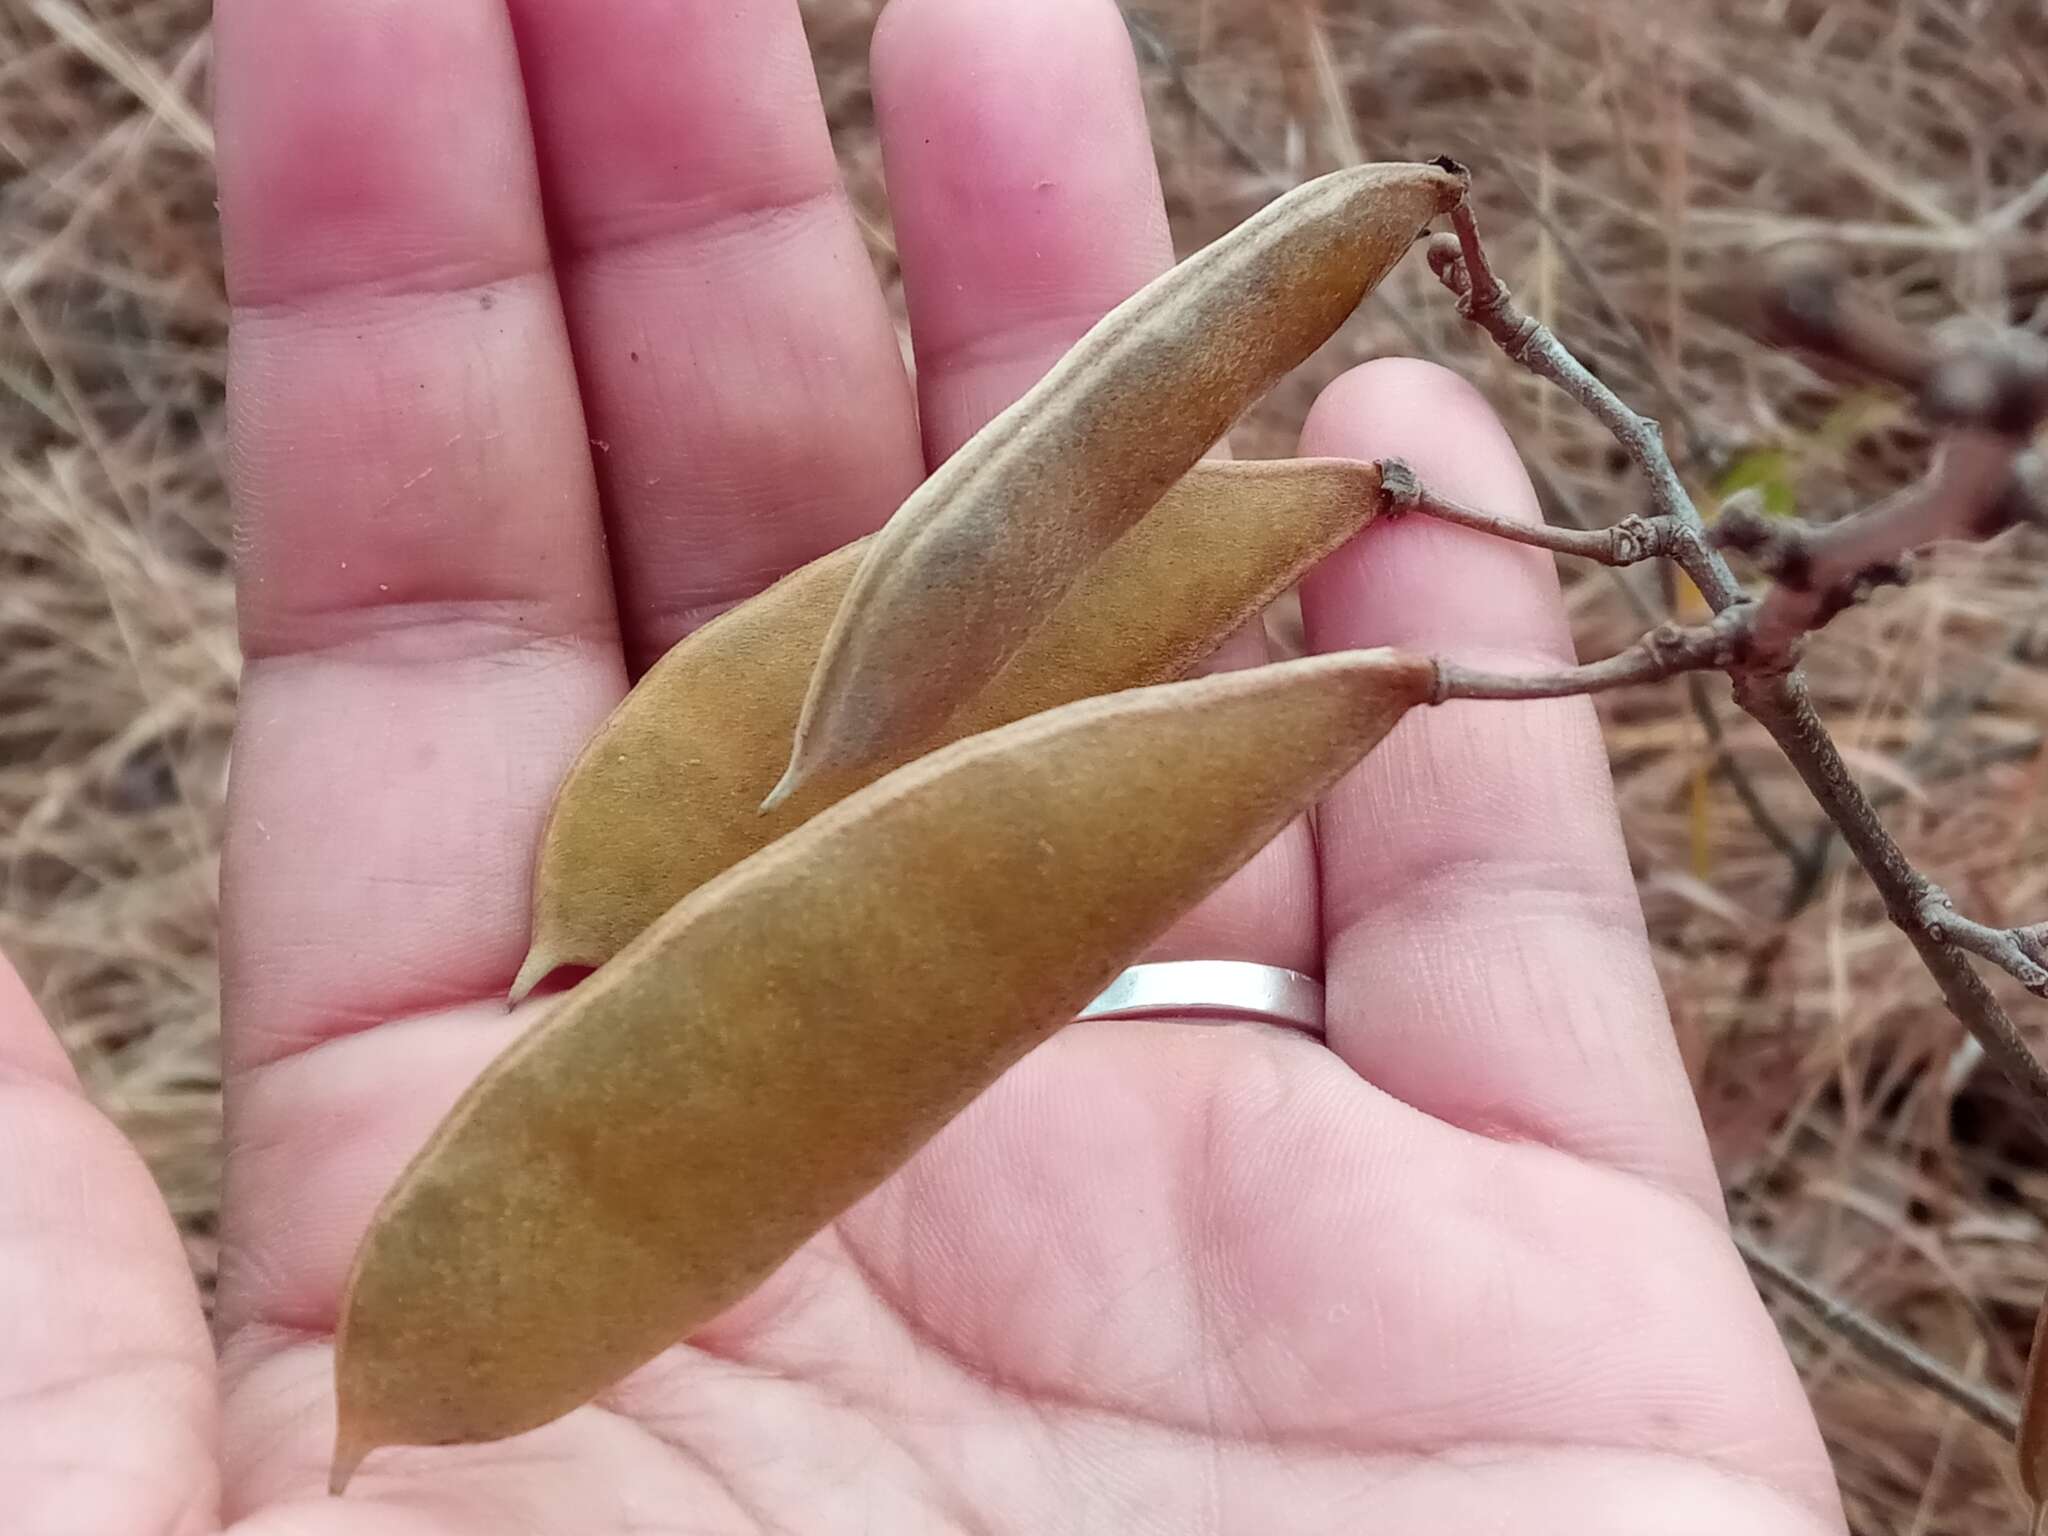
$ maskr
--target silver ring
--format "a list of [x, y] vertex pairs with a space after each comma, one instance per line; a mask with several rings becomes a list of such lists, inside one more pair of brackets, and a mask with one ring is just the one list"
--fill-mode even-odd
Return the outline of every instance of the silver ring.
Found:
[[1256, 1021], [1301, 1031], [1321, 1039], [1325, 1032], [1324, 983], [1305, 974], [1279, 967], [1238, 961], [1183, 961], [1137, 965], [1124, 971], [1076, 1016], [1080, 1019], [1143, 1018], [1213, 1018]]

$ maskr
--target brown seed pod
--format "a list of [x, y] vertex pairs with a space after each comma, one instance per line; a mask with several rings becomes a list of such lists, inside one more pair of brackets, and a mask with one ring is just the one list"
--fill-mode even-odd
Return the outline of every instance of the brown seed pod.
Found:
[[1199, 464], [1089, 570], [990, 685], [932, 736], [861, 770], [821, 776], [767, 814], [757, 809], [782, 770], [817, 653], [859, 560], [858, 545], [826, 555], [677, 644], [638, 684], [586, 747], [557, 793], [535, 864], [532, 946], [511, 993], [514, 1003], [560, 965], [599, 965], [691, 890], [918, 752], [1076, 699], [1179, 677], [1383, 507], [1377, 466], [1342, 459]]
[[810, 685], [787, 772], [770, 803], [822, 773], [880, 760], [922, 738], [984, 687], [1081, 574], [1215, 443], [1244, 409], [1324, 342], [1401, 257], [1427, 222], [1463, 198], [1465, 173], [1434, 164], [1387, 164], [1341, 170], [1296, 189], [1141, 290], [1092, 328], [1035, 387], [978, 433], [906, 500], [873, 541], [835, 619]]
[[340, 1417], [333, 1480], [338, 1489], [374, 1446], [484, 1441], [531, 1429], [566, 1413], [745, 1296], [810, 1237], [879, 1184], [1013, 1062], [1065, 1022], [1121, 968], [1314, 801], [1434, 686], [1429, 661], [1379, 650], [1318, 657], [1081, 701], [951, 745], [867, 787], [692, 893], [559, 1004], [474, 1083], [383, 1201], [361, 1246], [342, 1306], [336, 1366]]

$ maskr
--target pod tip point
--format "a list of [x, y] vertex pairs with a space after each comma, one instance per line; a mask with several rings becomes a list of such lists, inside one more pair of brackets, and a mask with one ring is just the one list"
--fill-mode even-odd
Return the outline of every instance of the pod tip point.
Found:
[[527, 998], [537, 986], [559, 967], [559, 963], [537, 943], [524, 959], [507, 995], [507, 1008], [515, 1007]]
[[782, 805], [801, 785], [807, 775], [805, 767], [799, 758], [793, 758], [782, 777], [760, 804], [757, 814], [767, 814]]
[[341, 1496], [366, 1456], [375, 1448], [372, 1444], [357, 1440], [345, 1431], [338, 1436], [330, 1471], [328, 1490], [331, 1496]]

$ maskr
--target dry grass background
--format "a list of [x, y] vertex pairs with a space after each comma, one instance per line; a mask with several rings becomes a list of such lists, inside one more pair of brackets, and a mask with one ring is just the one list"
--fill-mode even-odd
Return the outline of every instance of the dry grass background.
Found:
[[[2048, 325], [2048, 20], [2031, 0], [1325, 0], [1155, 0], [1133, 7], [1165, 183], [1183, 250], [1208, 239], [1293, 181], [1343, 160], [1455, 153], [1479, 168], [1480, 203], [1505, 277], [1627, 396], [1665, 418], [1686, 475], [1706, 499], [1747, 481], [1812, 517], [1835, 516], [1912, 472], [1926, 445], [1890, 402], [1763, 352], [1713, 320], [1716, 295], [1772, 245], [1824, 241], [1913, 319]], [[27, 974], [97, 1097], [141, 1145], [179, 1215], [197, 1271], [210, 1279], [218, 1152], [216, 848], [236, 675], [222, 463], [223, 305], [212, 201], [205, 0], [0, 0], [0, 945]], [[1666, 982], [1736, 1216], [1817, 1278], [1991, 1383], [2012, 1388], [2047, 1275], [2048, 1162], [2003, 1085], [1976, 1058], [1855, 872], [1832, 862], [1807, 892], [1739, 804], [1680, 690], [1610, 701], [1606, 715], [1632, 851]], [[1815, 684], [1855, 764], [1885, 794], [1909, 850], [1983, 917], [2006, 921], [2047, 916], [2048, 547], [2014, 538], [1935, 559], [1919, 583], [1842, 622], [1818, 647]], [[2019, 1528], [2018, 1488], [1998, 1440], [1940, 1403], [1875, 1374], [1794, 1312], [1783, 1312], [1860, 1532], [1978, 1534]], [[1636, 507], [1612, 447], [1567, 407], [1475, 345], [1416, 264], [1243, 428], [1241, 452], [1283, 453], [1317, 383], [1357, 357], [1394, 350], [1434, 355], [1472, 374], [1507, 416], [1555, 515], [1606, 523]], [[806, 13], [847, 178], [884, 277], [895, 278], [863, 60], [876, 0], [806, 0]], [[1578, 574], [1570, 595], [1587, 655], [1622, 644], [1669, 592]], [[1719, 700], [1729, 757], [1801, 843], [1814, 816], [1764, 740]], [[2017, 998], [2021, 1019], [2040, 1036], [2044, 1010]]]

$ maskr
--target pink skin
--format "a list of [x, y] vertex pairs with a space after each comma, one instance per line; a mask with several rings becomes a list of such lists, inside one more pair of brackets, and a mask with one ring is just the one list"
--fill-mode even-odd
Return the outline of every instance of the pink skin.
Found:
[[[464, 1083], [527, 1021], [496, 1005], [522, 949], [527, 865], [545, 803], [570, 754], [648, 656], [784, 569], [879, 522], [921, 474], [1170, 256], [1130, 55], [1108, 0], [895, 0], [875, 42], [874, 79], [920, 363], [914, 396], [834, 173], [792, 0], [220, 0], [217, 25], [222, 193], [234, 303], [233, 416], [247, 672], [224, 877], [230, 1142], [218, 1366], [165, 1213], [133, 1153], [89, 1106], [19, 984], [0, 978], [0, 1478], [13, 1532], [386, 1536], [574, 1532], [1495, 1532], [1819, 1536], [1842, 1525], [1814, 1421], [1722, 1226], [1716, 1182], [1650, 966], [1591, 712], [1582, 705], [1459, 705], [1412, 719], [1330, 799], [1318, 852], [1299, 828], [1190, 920], [1165, 948], [1328, 967], [1331, 1041], [1168, 1022], [1075, 1027], [1035, 1054], [756, 1296], [589, 1407], [536, 1434], [483, 1448], [379, 1453], [340, 1502], [321, 1494], [333, 1427], [330, 1332], [345, 1266], [377, 1196]], [[1308, 584], [1307, 633], [1319, 649], [1393, 642], [1532, 666], [1570, 649], [1548, 558], [1419, 521], [1371, 529]], [[1387, 361], [1348, 374], [1315, 407], [1306, 452], [1403, 456], [1458, 497], [1530, 513], [1530, 488], [1500, 427], [1463, 384], [1417, 364]]]

